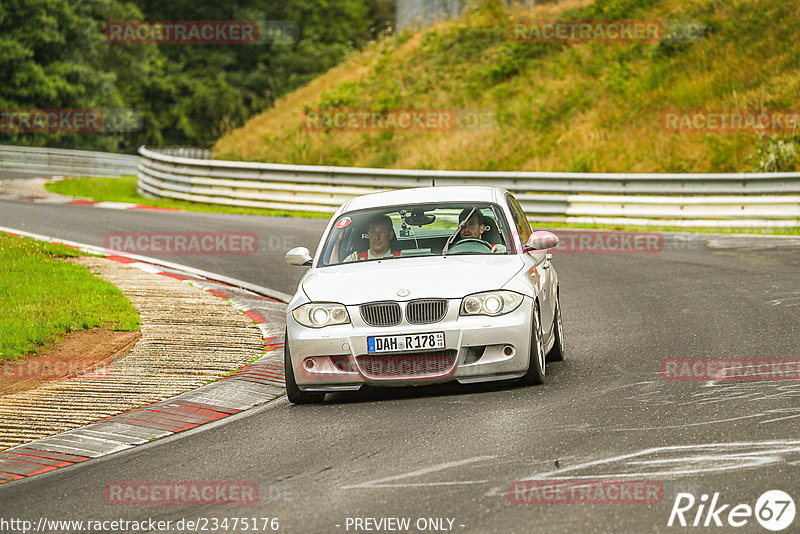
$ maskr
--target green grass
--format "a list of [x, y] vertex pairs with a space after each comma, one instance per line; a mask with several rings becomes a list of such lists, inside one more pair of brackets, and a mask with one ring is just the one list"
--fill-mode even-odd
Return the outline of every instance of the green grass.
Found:
[[67, 332], [109, 325], [114, 330], [139, 331], [139, 316], [137, 311], [119, 289], [90, 272], [85, 268], [62, 260], [82, 255], [71, 248], [24, 238], [0, 234], [0, 361], [18, 359], [47, 347], [59, 340], [59, 336]]
[[331, 214], [312, 212], [266, 209], [241, 207], [217, 204], [197, 203], [174, 199], [152, 199], [139, 195], [137, 191], [137, 177], [129, 175], [117, 178], [72, 178], [45, 184], [45, 188], [51, 192], [71, 196], [90, 199], [96, 201], [133, 203], [161, 208], [205, 212], [254, 215], [304, 217], [311, 218], [329, 218]]

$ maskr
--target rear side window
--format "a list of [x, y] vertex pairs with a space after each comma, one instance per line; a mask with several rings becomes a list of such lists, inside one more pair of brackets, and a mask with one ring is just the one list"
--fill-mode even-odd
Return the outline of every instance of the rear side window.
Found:
[[531, 228], [521, 208], [514, 197], [508, 194], [507, 199], [515, 227], [520, 236], [521, 243], [524, 245], [529, 239], [531, 232]]

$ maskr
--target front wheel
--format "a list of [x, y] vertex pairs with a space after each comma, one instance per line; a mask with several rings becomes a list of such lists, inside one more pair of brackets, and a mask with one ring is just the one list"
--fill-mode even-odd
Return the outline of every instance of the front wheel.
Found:
[[560, 305], [560, 299], [557, 294], [553, 327], [555, 334], [555, 341], [553, 346], [547, 356], [548, 361], [563, 361], [565, 357], [565, 352], [562, 319]]
[[535, 303], [532, 312], [533, 316], [532, 323], [531, 341], [529, 352], [529, 365], [526, 373], [520, 381], [526, 385], [534, 385], [543, 384], [545, 377], [545, 357], [543, 336], [541, 322], [539, 315], [538, 304]]
[[285, 382], [288, 400], [295, 404], [306, 404], [323, 401], [325, 394], [313, 393], [308, 393], [300, 390], [296, 383], [293, 370], [288, 340], [288, 332], [285, 332], [284, 343], [284, 362]]

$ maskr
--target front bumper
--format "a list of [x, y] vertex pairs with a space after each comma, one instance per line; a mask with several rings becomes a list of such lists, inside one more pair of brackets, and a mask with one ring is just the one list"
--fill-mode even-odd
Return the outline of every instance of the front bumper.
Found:
[[[524, 374], [528, 367], [532, 319], [532, 301], [526, 296], [523, 302], [514, 312], [500, 316], [458, 316], [461, 299], [451, 299], [444, 319], [436, 323], [420, 325], [410, 324], [403, 320], [399, 325], [390, 327], [374, 327], [362, 322], [358, 306], [347, 306], [352, 324], [338, 325], [317, 329], [304, 327], [295, 321], [290, 311], [287, 315], [287, 340], [295, 379], [299, 389], [310, 392], [326, 392], [356, 390], [366, 384], [376, 386], [394, 386], [425, 385], [454, 381], [470, 383], [518, 378]], [[422, 365], [413, 369], [411, 364], [433, 357], [434, 352], [412, 351], [369, 355], [367, 349], [367, 337], [379, 335], [399, 335], [422, 334], [444, 332], [445, 348], [437, 352], [436, 359], [440, 362], [439, 354], [447, 354], [452, 360], [452, 365], [439, 365], [434, 372]], [[378, 367], [392, 369], [396, 363], [399, 372], [378, 376], [370, 371]]]

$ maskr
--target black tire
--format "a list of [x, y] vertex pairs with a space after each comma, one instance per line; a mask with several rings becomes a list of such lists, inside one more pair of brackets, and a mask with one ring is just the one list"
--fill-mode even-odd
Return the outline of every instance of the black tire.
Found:
[[563, 324], [561, 314], [560, 299], [557, 293], [553, 326], [556, 338], [553, 346], [547, 356], [547, 361], [563, 361], [565, 358], [565, 349], [563, 337]]
[[527, 372], [521, 379], [521, 383], [525, 385], [534, 385], [543, 384], [545, 377], [545, 366], [544, 343], [541, 322], [539, 315], [538, 304], [535, 303], [532, 312], [533, 315], [531, 333], [531, 340], [529, 356], [529, 364]]
[[300, 390], [296, 383], [291, 362], [291, 359], [287, 333], [285, 331], [284, 358], [284, 362], [285, 382], [288, 400], [295, 404], [306, 404], [324, 401], [324, 393], [308, 393]]

